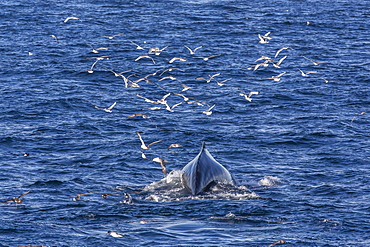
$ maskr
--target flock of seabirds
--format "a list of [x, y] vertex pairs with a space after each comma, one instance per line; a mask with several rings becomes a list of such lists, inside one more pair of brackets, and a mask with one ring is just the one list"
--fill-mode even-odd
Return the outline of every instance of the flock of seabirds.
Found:
[[[151, 83], [156, 85], [163, 93], [162, 97], [158, 99], [151, 99], [140, 94], [135, 95], [148, 104], [146, 111], [165, 110], [169, 112], [173, 112], [181, 108], [180, 105], [193, 104], [204, 109], [197, 112], [208, 116], [212, 114], [216, 104], [211, 105], [205, 102], [185, 95], [193, 90], [194, 86], [187, 85], [180, 80], [171, 72], [182, 73], [186, 71], [182, 65], [193, 59], [197, 59], [206, 63], [212, 59], [219, 59], [224, 54], [211, 54], [201, 56], [203, 46], [191, 48], [185, 45], [184, 46], [188, 53], [181, 56], [175, 56], [166, 61], [167, 65], [155, 71], [144, 76], [140, 76], [131, 70], [119, 72], [103, 66], [104, 70], [110, 72], [116, 77], [122, 79], [124, 87], [141, 87]], [[285, 46], [275, 51], [275, 53], [268, 56], [262, 56], [256, 59], [253, 64], [244, 71], [255, 71], [270, 66], [281, 70], [282, 72], [263, 79], [279, 82], [287, 72], [284, 69], [284, 62], [289, 56], [288, 50], [295, 50], [291, 47]], [[141, 52], [142, 54], [133, 59], [134, 62], [149, 63], [157, 66], [157, 59], [162, 53], [167, 51], [168, 46], [161, 48], [147, 46], [145, 42], [142, 44], [132, 41], [128, 41], [134, 49]], [[85, 71], [90, 74], [94, 73], [96, 66], [105, 60], [109, 60], [112, 55], [106, 55], [108, 48], [102, 47], [95, 48], [91, 43], [86, 43], [86, 47], [90, 47], [90, 51], [94, 56], [87, 58], [96, 60]], [[231, 78], [218, 79], [222, 73], [216, 73], [206, 76], [193, 78], [196, 82], [215, 83], [219, 86], [227, 85]], [[147, 155], [144, 151], [150, 149], [151, 146], [163, 140], [159, 140], [146, 144], [140, 132], [136, 131], [141, 150], [142, 158], [147, 159]], [[239, 88], [236, 94], [243, 98], [247, 103], [252, 101], [255, 96], [260, 94], [259, 90], [247, 92]], [[270, 31], [264, 34], [257, 34], [256, 43], [265, 44], [282, 37], [272, 36]], [[91, 194], [99, 194], [105, 199], [109, 196], [119, 196], [119, 194], [105, 193], [87, 191], [87, 192], [71, 196], [73, 201], [79, 200], [84, 196]], [[163, 85], [157, 84], [163, 81], [171, 82], [175, 81], [179, 86], [179, 92], [175, 93], [165, 89]], [[0, 203], [13, 203], [18, 204], [22, 203], [22, 198], [31, 192], [27, 191], [19, 196], [9, 199], [0, 201]], [[309, 77], [315, 74], [319, 74], [319, 69], [305, 71], [297, 67], [297, 72], [303, 77]], [[160, 164], [164, 175], [167, 174], [166, 164], [168, 161], [160, 157], [156, 157], [151, 160]], [[152, 119], [149, 113], [134, 113], [125, 117], [128, 119], [135, 118]], [[310, 65], [319, 68], [319, 65], [329, 61], [316, 61], [306, 56], [301, 55]], [[97, 109], [108, 113], [112, 113], [117, 102], [113, 102], [110, 106], [105, 107], [93, 106]], [[124, 193], [122, 203], [130, 204], [133, 202], [130, 193]], [[66, 24], [73, 21], [81, 21], [78, 17], [71, 16], [62, 21]], [[180, 101], [177, 103], [170, 105], [168, 101], [169, 97], [177, 97]], [[111, 36], [105, 36], [97, 37], [111, 40], [124, 34], [115, 34]], [[122, 234], [111, 231], [107, 232], [114, 237], [122, 237]], [[177, 143], [172, 143], [167, 149], [183, 147]], [[363, 115], [370, 111], [362, 111], [354, 116], [351, 121], [351, 124], [358, 115]], [[326, 83], [332, 82], [319, 75], [320, 80]], [[57, 36], [50, 34], [56, 43], [60, 42]], [[279, 240], [269, 246], [281, 243], [285, 243], [285, 240]], [[36, 54], [29, 52], [30, 57]], [[24, 153], [24, 156], [29, 156], [29, 153]], [[145, 224], [145, 221], [140, 221], [141, 224]], [[29, 246], [42, 246], [40, 245], [26, 245]], [[306, 24], [311, 25], [308, 21]]]

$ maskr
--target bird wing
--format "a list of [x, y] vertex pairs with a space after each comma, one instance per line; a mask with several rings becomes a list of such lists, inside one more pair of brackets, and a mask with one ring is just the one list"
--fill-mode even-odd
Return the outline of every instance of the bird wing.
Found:
[[215, 103], [214, 105], [210, 107], [207, 111], [208, 111], [212, 110], [215, 106]]
[[287, 57], [287, 55], [286, 55], [280, 59], [276, 64], [278, 67], [282, 62], [282, 61], [286, 59]]
[[0, 201], [0, 203], [6, 203], [13, 202], [16, 200], [12, 199], [8, 199], [10, 200]]
[[179, 105], [183, 103], [184, 102], [180, 102], [178, 103], [173, 105], [170, 109], [172, 109]]
[[107, 108], [107, 110], [111, 110], [116, 104], [116, 102], [114, 102], [111, 106]]
[[148, 147], [152, 145], [160, 142], [164, 140], [159, 140], [154, 142], [153, 142], [146, 146]]
[[29, 193], [31, 191], [26, 191], [28, 192], [25, 192], [21, 195], [18, 197], [18, 199]]
[[142, 145], [146, 146], [139, 132], [137, 130], [136, 133], [138, 136], [142, 144]]

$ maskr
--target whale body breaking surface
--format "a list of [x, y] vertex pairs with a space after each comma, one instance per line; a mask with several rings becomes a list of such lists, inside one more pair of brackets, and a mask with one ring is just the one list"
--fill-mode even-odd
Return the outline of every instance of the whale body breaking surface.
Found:
[[183, 168], [182, 181], [183, 185], [194, 195], [196, 195], [202, 192], [207, 190], [213, 184], [219, 182], [226, 182], [235, 185], [236, 181], [227, 169], [213, 158], [209, 151], [205, 147], [205, 142], [202, 142], [202, 147], [200, 153]]

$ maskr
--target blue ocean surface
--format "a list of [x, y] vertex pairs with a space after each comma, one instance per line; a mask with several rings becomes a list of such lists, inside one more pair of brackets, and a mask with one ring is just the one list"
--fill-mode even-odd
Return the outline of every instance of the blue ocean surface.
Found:
[[[370, 141], [370, 64], [369, 1], [349, 1], [287, 0], [265, 1], [215, 0], [121, 1], [113, 0], [79, 1], [17, 1], [3, 0], [0, 4], [0, 189], [0, 246], [40, 245], [53, 246], [370, 246]], [[198, 154], [203, 140], [214, 158], [229, 170], [237, 181], [237, 185], [219, 183], [209, 191], [193, 196], [181, 184], [181, 169]], [[163, 175], [160, 164], [152, 161], [156, 156], [166, 160], [167, 175]], [[138, 131], [146, 145], [161, 140], [146, 149], [141, 148]], [[168, 148], [172, 143], [180, 146]]]

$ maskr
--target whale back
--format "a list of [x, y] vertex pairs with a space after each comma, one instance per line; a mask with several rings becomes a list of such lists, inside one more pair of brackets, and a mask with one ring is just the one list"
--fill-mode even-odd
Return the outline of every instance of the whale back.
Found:
[[234, 185], [235, 181], [232, 176], [226, 168], [216, 161], [205, 147], [205, 143], [203, 141], [201, 150], [199, 154], [182, 169], [183, 172], [182, 179], [184, 186], [190, 190], [193, 195], [196, 195], [205, 190], [214, 182], [220, 181], [233, 183]]

